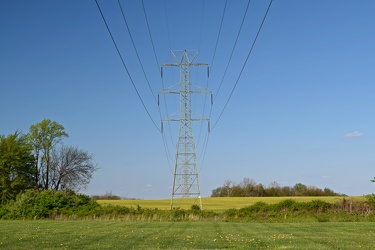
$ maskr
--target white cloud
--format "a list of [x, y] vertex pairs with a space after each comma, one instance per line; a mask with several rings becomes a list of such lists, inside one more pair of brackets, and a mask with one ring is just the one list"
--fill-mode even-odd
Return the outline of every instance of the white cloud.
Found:
[[358, 137], [363, 135], [363, 133], [358, 131], [353, 131], [355, 132], [349, 133], [344, 135], [344, 137], [349, 138]]

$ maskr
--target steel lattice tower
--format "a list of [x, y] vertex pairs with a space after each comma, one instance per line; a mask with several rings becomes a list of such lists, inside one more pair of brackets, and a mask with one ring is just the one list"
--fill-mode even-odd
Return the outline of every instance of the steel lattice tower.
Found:
[[199, 115], [192, 116], [191, 103], [191, 94], [211, 94], [211, 91], [192, 84], [190, 80], [190, 67], [195, 66], [203, 66], [208, 67], [208, 64], [198, 63], [193, 63], [198, 53], [197, 51], [190, 51], [185, 50], [181, 51], [171, 51], [172, 55], [176, 59], [176, 63], [170, 64], [163, 64], [162, 67], [171, 66], [180, 68], [180, 76], [179, 89], [173, 90], [174, 85], [161, 91], [158, 94], [179, 94], [180, 98], [180, 103], [179, 118], [173, 118], [173, 115], [163, 118], [162, 121], [178, 121], [179, 123], [178, 141], [176, 147], [174, 175], [170, 207], [172, 210], [174, 199], [177, 195], [183, 198], [194, 197], [199, 199], [201, 209], [202, 209], [202, 205], [196, 160], [195, 146], [193, 132], [192, 121], [198, 121], [205, 120], [209, 121], [209, 119]]

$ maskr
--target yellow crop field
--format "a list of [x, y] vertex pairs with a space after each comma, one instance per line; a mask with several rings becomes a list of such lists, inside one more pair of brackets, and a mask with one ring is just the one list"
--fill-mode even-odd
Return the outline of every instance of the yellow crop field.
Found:
[[[251, 205], [259, 201], [270, 203], [276, 203], [286, 199], [292, 199], [298, 202], [307, 202], [313, 200], [320, 200], [332, 203], [338, 202], [344, 199], [348, 201], [362, 201], [366, 199], [362, 196], [342, 197], [337, 196], [319, 197], [314, 197], [308, 196], [310, 197], [214, 197], [202, 198], [203, 209], [206, 210], [220, 211], [233, 208], [237, 209]], [[143, 208], [170, 209], [170, 199], [164, 199], [162, 200], [98, 200], [98, 203], [103, 204], [108, 204], [124, 206], [131, 207], [137, 207], [138, 205]], [[199, 200], [197, 199], [183, 198], [185, 199], [174, 199], [174, 207], [179, 207], [185, 209], [189, 209], [193, 203], [199, 205]]]

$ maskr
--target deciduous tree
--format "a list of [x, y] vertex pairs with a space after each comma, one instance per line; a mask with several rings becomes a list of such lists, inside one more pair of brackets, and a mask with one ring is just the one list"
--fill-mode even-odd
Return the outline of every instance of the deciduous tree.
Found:
[[51, 158], [51, 154], [55, 146], [61, 142], [63, 138], [68, 137], [68, 135], [65, 131], [64, 127], [60, 124], [54, 121], [47, 119], [45, 119], [38, 123], [30, 126], [29, 130], [28, 139], [32, 146], [34, 150], [35, 164], [37, 170], [34, 177], [36, 186], [45, 189], [49, 189], [51, 185], [49, 177], [50, 177]]
[[294, 185], [294, 189], [296, 193], [296, 196], [301, 196], [306, 195], [307, 187], [307, 186], [301, 183], [298, 183]]
[[51, 161], [50, 176], [51, 188], [56, 190], [67, 189], [71, 189], [77, 191], [82, 188], [85, 188], [90, 181], [94, 172], [97, 168], [93, 161], [93, 156], [87, 152], [72, 146], [63, 146], [58, 149], [53, 150]]
[[0, 199], [3, 204], [6, 200], [13, 199], [21, 191], [33, 186], [33, 178], [35, 171], [34, 158], [32, 154], [32, 148], [30, 144], [28, 144], [26, 139], [26, 137], [17, 132], [6, 137], [0, 134]]

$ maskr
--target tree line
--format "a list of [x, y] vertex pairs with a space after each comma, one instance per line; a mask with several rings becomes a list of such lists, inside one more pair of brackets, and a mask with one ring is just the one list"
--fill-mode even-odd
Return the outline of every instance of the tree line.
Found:
[[233, 181], [227, 180], [222, 186], [217, 188], [212, 191], [211, 197], [261, 197], [296, 196], [342, 196], [343, 194], [337, 193], [327, 187], [323, 189], [313, 186], [308, 186], [299, 182], [292, 187], [288, 186], [282, 186], [276, 182], [272, 182], [267, 186], [261, 184], [256, 183], [252, 178], [244, 178], [239, 184]]
[[45, 119], [38, 123], [31, 125], [27, 134], [23, 134], [18, 131], [9, 135], [0, 135], [0, 202], [3, 203], [15, 198], [17, 194], [27, 189], [42, 190], [72, 190], [77, 191], [84, 188], [88, 185], [97, 166], [93, 161], [93, 155], [77, 147], [69, 146], [63, 144], [63, 139], [69, 136], [62, 125], [49, 119]]

